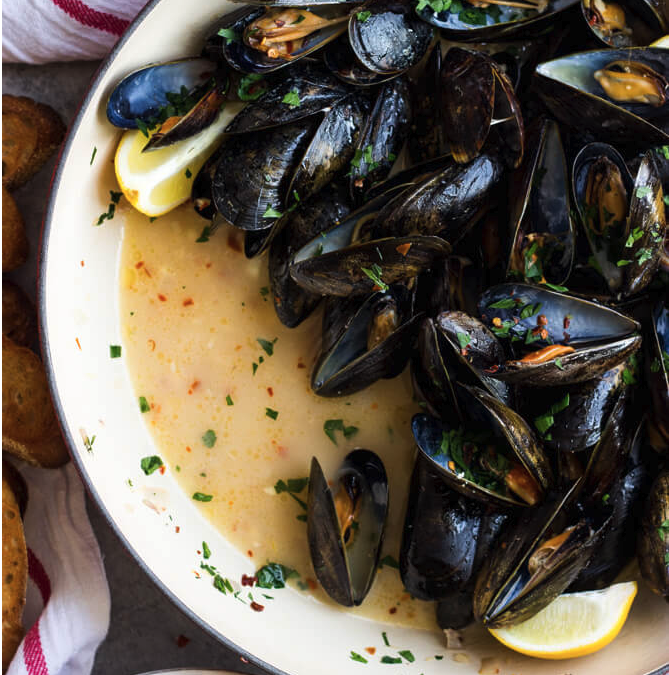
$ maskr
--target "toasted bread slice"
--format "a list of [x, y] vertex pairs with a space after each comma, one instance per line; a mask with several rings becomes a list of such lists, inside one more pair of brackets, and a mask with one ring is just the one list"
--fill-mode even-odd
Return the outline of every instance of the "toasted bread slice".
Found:
[[3, 449], [28, 462], [42, 467], [57, 467], [67, 462], [69, 457], [61, 435], [51, 400], [44, 367], [38, 356], [29, 349], [14, 344], [10, 339], [3, 335], [2, 352], [3, 375], [2, 382], [2, 406], [3, 426], [2, 433]]
[[18, 504], [10, 484], [3, 474], [2, 487], [2, 625], [2, 669], [5, 673], [23, 637], [21, 618], [25, 604], [28, 569], [27, 551], [23, 527]]
[[35, 102], [31, 98], [2, 95], [2, 163], [3, 185], [9, 189], [13, 189], [23, 184], [33, 176], [62, 142], [65, 132], [65, 126], [56, 112], [49, 106]]
[[35, 307], [32, 302], [20, 287], [7, 280], [3, 280], [2, 285], [2, 333], [8, 337], [18, 346], [30, 347], [35, 344], [37, 336], [37, 323]]
[[2, 272], [13, 270], [23, 264], [27, 259], [29, 251], [29, 243], [25, 231], [24, 223], [15, 201], [3, 185], [2, 192]]

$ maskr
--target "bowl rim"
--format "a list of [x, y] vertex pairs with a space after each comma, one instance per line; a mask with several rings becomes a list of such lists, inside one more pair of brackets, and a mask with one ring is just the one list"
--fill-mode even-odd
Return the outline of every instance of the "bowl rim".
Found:
[[[46, 262], [57, 194], [60, 188], [64, 169], [69, 157], [75, 138], [86, 112], [104, 77], [125, 44], [162, 0], [148, 0], [117, 41], [94, 74], [69, 126], [65, 140], [60, 149], [50, 182], [48, 199], [40, 231], [37, 261], [37, 300], [39, 344], [48, 384], [59, 427], [72, 461], [89, 495], [117, 538], [143, 571], [180, 612], [202, 629], [237, 655], [243, 662], [265, 670], [270, 675], [289, 675], [288, 673], [264, 661], [238, 645], [224, 635], [184, 604], [147, 564], [113, 519], [90, 478], [79, 454], [72, 449], [77, 446], [66, 422], [64, 410], [55, 379], [55, 373], [49, 345], [49, 338], [46, 317]], [[669, 662], [651, 671], [645, 675], [667, 675]], [[163, 671], [152, 671], [144, 675], [178, 673], [181, 669], [189, 673], [189, 668]], [[212, 674], [223, 672], [213, 670]]]
[[88, 493], [94, 501], [96, 506], [118, 539], [143, 571], [179, 611], [238, 656], [242, 661], [265, 670], [271, 675], [289, 675], [283, 671], [255, 656], [229, 639], [185, 605], [145, 562], [139, 553], [132, 545], [111, 516], [88, 474], [78, 453], [73, 450], [77, 445], [65, 421], [65, 413], [56, 383], [50, 348], [46, 316], [46, 264], [56, 199], [60, 187], [65, 166], [67, 162], [78, 130], [86, 112], [104, 77], [120, 51], [146, 18], [162, 0], [149, 0], [139, 12], [115, 44], [94, 75], [78, 107], [75, 115], [68, 129], [66, 138], [60, 149], [50, 183], [48, 200], [41, 227], [37, 261], [37, 297], [39, 344], [48, 384], [59, 427], [72, 461]]

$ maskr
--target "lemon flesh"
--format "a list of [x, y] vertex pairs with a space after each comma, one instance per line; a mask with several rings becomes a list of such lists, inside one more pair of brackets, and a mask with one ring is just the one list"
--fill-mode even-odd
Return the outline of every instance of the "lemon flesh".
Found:
[[506, 646], [525, 655], [548, 659], [562, 659], [582, 656], [595, 652], [610, 643], [618, 634], [624, 624], [637, 591], [637, 582], [627, 582], [614, 585], [600, 591], [590, 591], [562, 595], [530, 619], [514, 626], [490, 630], [491, 634]]
[[150, 139], [138, 130], [131, 130], [124, 133], [118, 145], [114, 161], [117, 180], [124, 195], [137, 210], [151, 217], [163, 215], [189, 199], [195, 177], [205, 162], [221, 143], [224, 130], [231, 116], [221, 113], [211, 125], [195, 135], [166, 147], [145, 153], [141, 152]]

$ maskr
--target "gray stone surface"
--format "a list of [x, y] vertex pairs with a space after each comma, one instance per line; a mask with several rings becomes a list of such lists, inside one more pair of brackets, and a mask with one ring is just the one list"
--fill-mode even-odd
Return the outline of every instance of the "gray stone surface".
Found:
[[[127, 675], [168, 668], [191, 668], [226, 669], [261, 675], [263, 671], [241, 662], [239, 656], [228, 649], [195, 624], [170, 602], [137, 564], [121, 543], [95, 504], [88, 501], [88, 512], [102, 551], [112, 598], [111, 624], [108, 636], [99, 649], [92, 675]], [[69, 125], [99, 64], [81, 62], [40, 66], [3, 65], [3, 93], [28, 96], [52, 106]], [[51, 176], [56, 159], [52, 158], [40, 172], [14, 195], [25, 220], [32, 247], [30, 260], [18, 270], [7, 275], [26, 290], [31, 297], [35, 297], [37, 251], [41, 226], [47, 200]], [[187, 645], [179, 646], [180, 639], [180, 635], [188, 639]]]

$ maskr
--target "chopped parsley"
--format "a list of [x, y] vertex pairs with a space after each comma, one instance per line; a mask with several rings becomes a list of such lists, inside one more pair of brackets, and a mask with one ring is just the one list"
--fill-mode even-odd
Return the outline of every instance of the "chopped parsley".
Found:
[[470, 344], [471, 340], [471, 336], [467, 333], [458, 332], [457, 334], [458, 343], [462, 351]]
[[640, 227], [636, 227], [630, 234], [627, 239], [625, 243], [625, 247], [629, 248], [633, 247], [634, 243], [643, 236], [643, 232]]
[[263, 77], [261, 74], [250, 74], [241, 78], [238, 87], [237, 94], [241, 101], [252, 101], [256, 100], [267, 91]]
[[529, 304], [522, 308], [520, 315], [521, 320], [529, 318], [538, 314], [542, 307], [541, 303], [534, 304], [536, 305]]
[[234, 404], [232, 397], [228, 394], [227, 396], [226, 394], [226, 402], [227, 406], [233, 406]]
[[210, 558], [211, 554], [211, 551], [209, 547], [205, 541], [203, 541], [202, 544], [203, 557], [206, 559]]
[[265, 415], [273, 420], [277, 419], [279, 414], [278, 411], [272, 409], [266, 406], [265, 411]]
[[299, 577], [298, 571], [276, 562], [270, 562], [265, 565], [256, 571], [255, 575], [257, 578], [257, 586], [266, 589], [280, 589], [285, 588], [286, 581], [293, 577]]
[[658, 528], [658, 533], [660, 537], [661, 540], [665, 540], [664, 539], [667, 533], [669, 533], [669, 520], [664, 520], [660, 525]]
[[382, 638], [386, 646], [390, 646], [390, 644], [386, 632], [382, 632]]
[[269, 294], [269, 288], [270, 287], [265, 286], [261, 287], [259, 292], [260, 292], [261, 297], [263, 297], [264, 301], [267, 301], [267, 297]]
[[109, 346], [110, 358], [114, 359], [115, 358], [120, 358], [121, 356], [122, 349], [120, 345], [111, 345]]
[[619, 267], [622, 267], [627, 265], [632, 264], [633, 261], [632, 260], [622, 259], [620, 260], [618, 260], [616, 264], [618, 268]]
[[164, 466], [163, 460], [157, 455], [143, 457], [140, 463], [141, 468], [145, 475], [150, 475], [160, 468]]
[[140, 411], [141, 413], [145, 413], [150, 411], [150, 406], [147, 400], [144, 396], [140, 396], [138, 400], [139, 400], [139, 405]]
[[110, 220], [114, 218], [116, 206], [118, 204], [123, 193], [110, 190], [110, 203], [107, 212], [101, 214], [96, 222], [96, 226], [100, 226], [106, 220]]
[[402, 650], [398, 652], [401, 657], [405, 659], [410, 663], [412, 663], [416, 660], [414, 656], [410, 650]]
[[295, 89], [293, 89], [284, 96], [282, 100], [282, 103], [289, 105], [292, 109], [300, 106], [301, 102], [300, 103], [299, 92]]
[[379, 564], [379, 568], [383, 568], [385, 566], [390, 567], [394, 569], [399, 569], [399, 564], [394, 557], [390, 555], [386, 555], [380, 560]]
[[650, 187], [646, 186], [641, 186], [636, 189], [636, 193], [635, 193], [637, 198], [641, 199], [651, 194], [652, 193], [652, 189]]
[[623, 370], [622, 375], [623, 382], [628, 385], [637, 384], [636, 374], [638, 367], [638, 358], [636, 354], [632, 354], [629, 358], [625, 367]]
[[201, 492], [196, 492], [192, 495], [192, 499], [196, 501], [204, 502], [208, 502], [212, 501], [213, 497], [213, 495], [206, 494]]
[[83, 438], [84, 448], [90, 453], [94, 452], [93, 451], [93, 445], [95, 441], [96, 437], [96, 434], [89, 438], [86, 434]]
[[351, 650], [350, 655], [350, 659], [357, 662], [365, 664], [369, 663], [367, 659], [361, 655]]
[[307, 505], [303, 500], [296, 496], [304, 490], [308, 484], [309, 480], [307, 476], [303, 478], [291, 479], [287, 479], [287, 481], [280, 480], [273, 486], [276, 494], [286, 493], [293, 499], [306, 511], [307, 509]]
[[337, 442], [335, 431], [341, 431], [343, 434], [345, 439], [348, 439], [353, 436], [359, 431], [358, 427], [352, 426], [345, 426], [342, 419], [329, 419], [324, 422], [323, 429], [325, 433], [336, 446]]
[[216, 434], [213, 429], [209, 429], [202, 435], [201, 439], [204, 445], [208, 448], [212, 448], [216, 442], [217, 438]]
[[556, 367], [561, 370], [565, 370], [565, 369], [560, 358], [558, 357], [557, 356], [554, 360]]
[[97, 152], [97, 148], [98, 147], [94, 146], [91, 157], [89, 165], [92, 165]]
[[505, 298], [495, 302], [488, 305], [489, 308], [504, 309], [512, 309], [516, 307], [518, 303], [516, 301], [513, 297], [508, 297], [510, 298]]
[[189, 168], [186, 168], [185, 172], [185, 176], [188, 180], [189, 179], [192, 177], [192, 173]]
[[229, 579], [225, 578], [218, 574], [216, 574], [213, 580], [213, 584], [215, 588], [224, 594], [227, 594], [227, 592], [233, 593], [234, 589]]
[[567, 408], [570, 403], [570, 397], [568, 392], [562, 399], [552, 405], [548, 411], [534, 420], [534, 425], [542, 436], [547, 437], [546, 434], [550, 428], [554, 425], [554, 416]]
[[652, 250], [648, 248], [641, 248], [636, 252], [635, 256], [637, 259], [637, 264], [641, 265], [649, 260], [653, 258]]
[[262, 338], [257, 338], [257, 341], [268, 356], [272, 356], [274, 352], [274, 344], [277, 342], [278, 338], [274, 338], [271, 342]]
[[229, 44], [233, 42], [240, 42], [239, 34], [234, 30], [230, 28], [222, 28], [218, 31], [217, 35], [222, 37], [226, 40], [226, 44]]
[[384, 664], [397, 664], [402, 663], [402, 658], [400, 657], [394, 657], [386, 655], [385, 655], [381, 658], [380, 662]]
[[609, 493], [605, 493], [602, 497], [602, 501], [605, 505], [609, 500], [610, 498], [610, 494]]
[[561, 285], [554, 284], [544, 281], [542, 285], [552, 290], [557, 292], [564, 293], [570, 290], [566, 287]]
[[197, 244], [200, 243], [208, 242], [211, 235], [213, 231], [213, 225], [205, 225], [199, 237], [195, 240]]
[[359, 11], [361, 12], [357, 12], [356, 16], [358, 20], [362, 23], [366, 22], [369, 18], [371, 16], [371, 12], [369, 11]]
[[302, 14], [299, 14], [295, 21], [291, 22], [291, 26], [292, 25], [298, 24], [305, 20], [306, 17]]
[[387, 291], [389, 287], [387, 283], [382, 280], [382, 276], [383, 270], [378, 264], [374, 263], [371, 268], [372, 269], [362, 267], [361, 270], [374, 284], [377, 287], [382, 291]]
[[268, 205], [268, 206], [262, 217], [265, 218], [280, 218], [283, 214], [279, 211], [275, 209], [270, 205]]

